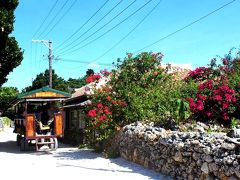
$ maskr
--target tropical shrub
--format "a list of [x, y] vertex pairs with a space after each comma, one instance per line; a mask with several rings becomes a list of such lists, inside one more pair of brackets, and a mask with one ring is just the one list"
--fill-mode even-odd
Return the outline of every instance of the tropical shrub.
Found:
[[217, 59], [212, 59], [211, 62], [207, 68], [198, 68], [190, 72], [186, 80], [187, 82], [194, 81], [198, 86], [198, 90], [193, 95], [186, 99], [189, 103], [190, 108], [194, 118], [199, 121], [208, 122], [215, 122], [226, 125], [230, 125], [232, 120], [233, 119], [240, 118], [239, 109], [239, 92], [240, 74], [239, 68], [240, 62], [238, 57], [232, 58], [231, 54], [232, 50], [222, 58], [220, 58], [222, 64], [216, 64]]
[[176, 118], [177, 114], [178, 106], [177, 101], [182, 98], [179, 90], [182, 85], [180, 81], [175, 80], [173, 75], [168, 73], [168, 69], [162, 67], [161, 62], [164, 54], [158, 53], [145, 53], [138, 54], [135, 58], [129, 53], [127, 57], [123, 61], [119, 61], [117, 65], [117, 70], [113, 71], [112, 77], [110, 83], [112, 87], [112, 90], [117, 98], [122, 100], [127, 103], [127, 108], [121, 110], [118, 116], [115, 117], [116, 121], [121, 120], [123, 125], [136, 121], [151, 121], [164, 122], [168, 118]]
[[185, 84], [180, 81], [175, 79], [176, 74], [169, 74], [167, 68], [162, 68], [161, 63], [163, 56], [161, 53], [142, 53], [133, 58], [132, 53], [128, 53], [126, 58], [122, 61], [118, 60], [117, 67], [112, 73], [110, 73], [103, 71], [96, 75], [92, 75], [87, 78], [88, 82], [97, 81], [100, 79], [99, 75], [106, 76], [110, 74], [108, 83], [105, 84], [104, 87], [96, 88], [94, 94], [91, 98], [92, 104], [88, 106], [87, 113], [91, 127], [95, 128], [106, 129], [108, 127], [115, 128], [113, 127], [123, 126], [132, 122], [139, 121], [152, 121], [163, 122], [168, 118], [179, 120], [183, 118], [187, 118], [187, 105], [182, 102], [181, 95], [181, 91], [180, 91]]
[[[159, 122], [162, 124], [166, 123], [166, 119], [173, 119], [177, 121], [188, 118], [189, 114], [188, 104], [181, 99], [181, 90], [185, 84], [181, 81], [175, 79], [176, 74], [172, 74], [168, 73], [168, 69], [162, 67], [161, 63], [163, 56], [161, 53], [142, 53], [133, 58], [132, 53], [128, 53], [126, 58], [124, 58], [122, 62], [120, 59], [116, 65], [116, 70], [114, 70], [110, 73], [105, 70], [100, 72], [99, 74], [93, 74], [85, 79], [89, 82], [96, 82], [96, 86], [94, 93], [91, 97], [92, 102], [86, 109], [88, 125], [88, 133], [96, 138], [88, 138], [93, 139], [92, 144], [101, 143], [114, 133], [118, 128], [135, 121], [152, 121]], [[100, 87], [97, 85], [104, 77], [108, 82]]]
[[209, 121], [215, 121], [226, 124], [231, 120], [236, 109], [236, 101], [237, 103], [236, 95], [235, 91], [229, 87], [229, 86], [226, 81], [220, 82], [215, 82], [212, 80], [208, 80], [198, 85], [198, 89], [196, 101], [191, 98], [187, 98], [191, 110], [194, 114], [194, 116], [197, 120], [205, 122]]

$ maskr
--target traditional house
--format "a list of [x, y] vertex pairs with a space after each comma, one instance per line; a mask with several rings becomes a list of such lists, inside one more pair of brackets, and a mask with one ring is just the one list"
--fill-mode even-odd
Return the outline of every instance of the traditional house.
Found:
[[84, 138], [83, 134], [85, 126], [85, 117], [84, 106], [85, 106], [91, 103], [91, 102], [88, 97], [92, 94], [93, 94], [94, 88], [101, 88], [108, 80], [108, 78], [104, 77], [100, 79], [99, 78], [98, 82], [93, 82], [86, 85], [80, 88], [76, 89], [75, 90], [75, 91], [70, 98], [66, 99], [64, 102], [65, 122], [65, 135], [64, 139], [68, 142], [72, 143], [73, 144], [80, 144], [84, 142]]

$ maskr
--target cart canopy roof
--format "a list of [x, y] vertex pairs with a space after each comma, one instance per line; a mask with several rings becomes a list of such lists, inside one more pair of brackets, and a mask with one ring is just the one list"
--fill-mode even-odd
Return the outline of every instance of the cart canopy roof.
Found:
[[19, 102], [28, 101], [37, 101], [35, 102], [42, 101], [63, 101], [65, 99], [70, 97], [71, 95], [69, 93], [61, 91], [47, 87], [43, 87], [43, 88], [38, 89], [24, 93], [19, 94], [15, 100], [12, 103], [13, 106], [17, 105]]

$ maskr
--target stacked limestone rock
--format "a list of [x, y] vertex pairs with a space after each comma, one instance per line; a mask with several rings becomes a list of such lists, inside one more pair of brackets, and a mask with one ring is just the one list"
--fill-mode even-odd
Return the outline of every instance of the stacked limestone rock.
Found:
[[219, 133], [217, 134], [211, 134], [200, 132], [187, 132], [167, 131], [161, 128], [152, 126], [154, 124], [144, 125], [138, 122], [124, 127], [120, 142], [120, 155], [124, 158], [160, 172], [171, 176], [177, 179], [222, 179], [240, 179], [240, 142], [236, 139], [228, 137], [224, 134]]

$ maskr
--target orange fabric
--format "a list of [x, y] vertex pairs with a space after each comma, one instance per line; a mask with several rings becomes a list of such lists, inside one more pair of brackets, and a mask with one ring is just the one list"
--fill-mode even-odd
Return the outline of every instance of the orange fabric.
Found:
[[60, 113], [56, 113], [58, 114], [55, 114], [54, 120], [55, 118], [54, 122], [54, 126], [55, 134], [57, 136], [62, 136], [63, 134], [63, 121], [62, 114]]
[[35, 118], [33, 114], [28, 114], [25, 119], [26, 136], [27, 138], [30, 137], [35, 136], [35, 128], [34, 126]]

